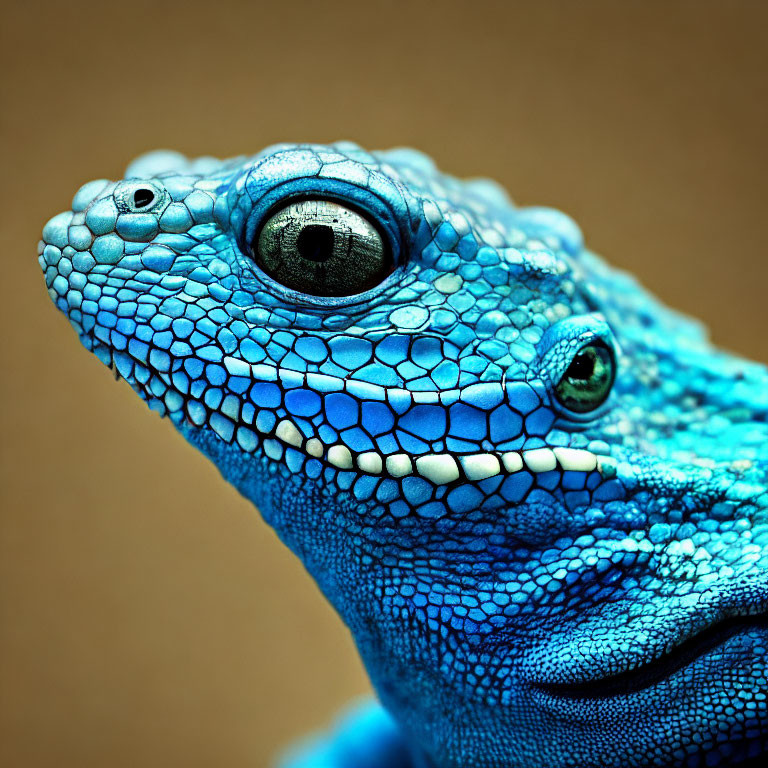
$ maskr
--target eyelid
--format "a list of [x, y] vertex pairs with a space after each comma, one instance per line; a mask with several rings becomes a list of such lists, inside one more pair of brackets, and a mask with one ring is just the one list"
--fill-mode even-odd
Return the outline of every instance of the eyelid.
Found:
[[326, 199], [347, 207], [366, 217], [386, 239], [396, 266], [403, 262], [408, 240], [408, 220], [404, 213], [407, 209], [401, 201], [396, 205], [367, 188], [359, 187], [349, 182], [334, 179], [313, 177], [303, 177], [290, 179], [274, 185], [255, 199], [251, 198], [236, 186], [227, 191], [227, 197], [234, 194], [238, 199], [232, 210], [231, 229], [241, 251], [247, 253], [252, 242], [265, 221], [283, 206], [302, 199]]
[[615, 364], [620, 354], [619, 346], [610, 327], [602, 314], [594, 313], [566, 318], [547, 329], [537, 345], [538, 358], [536, 363], [532, 368], [533, 376], [543, 380], [551, 387], [556, 386], [580, 349], [598, 341], [603, 342], [613, 353]]

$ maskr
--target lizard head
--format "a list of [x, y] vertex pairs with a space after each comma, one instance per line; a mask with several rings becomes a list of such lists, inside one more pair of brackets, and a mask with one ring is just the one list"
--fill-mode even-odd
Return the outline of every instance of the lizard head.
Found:
[[405, 149], [371, 154], [347, 143], [330, 146], [280, 145], [249, 158], [188, 160], [174, 153], [154, 153], [131, 164], [123, 181], [92, 181], [45, 227], [39, 253], [51, 297], [89, 348], [218, 466], [225, 478], [251, 499], [306, 566], [351, 629], [375, 686], [415, 750], [436, 766], [678, 765], [708, 753], [709, 766], [746, 756], [767, 733], [768, 563], [768, 375], [765, 368], [712, 349], [699, 325], [665, 308], [628, 276], [611, 268], [584, 247], [579, 229], [567, 216], [549, 209], [515, 207], [495, 184], [443, 176], [423, 155]]

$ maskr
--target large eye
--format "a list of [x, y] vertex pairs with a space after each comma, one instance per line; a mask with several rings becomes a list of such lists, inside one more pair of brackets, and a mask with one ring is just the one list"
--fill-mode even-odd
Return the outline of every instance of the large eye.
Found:
[[613, 353], [603, 341], [595, 341], [581, 348], [574, 357], [555, 389], [556, 396], [563, 406], [574, 412], [583, 413], [594, 410], [605, 401], [609, 394], [615, 377], [615, 365]]
[[272, 215], [262, 226], [253, 248], [255, 261], [269, 276], [288, 288], [316, 296], [347, 296], [363, 292], [380, 283], [394, 269], [391, 253], [379, 232], [367, 218], [335, 202], [321, 199], [313, 199], [290, 203]]

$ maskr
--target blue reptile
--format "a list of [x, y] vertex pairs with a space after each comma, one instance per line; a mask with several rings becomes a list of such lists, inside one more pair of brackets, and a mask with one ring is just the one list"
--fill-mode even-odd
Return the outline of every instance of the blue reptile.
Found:
[[662, 306], [633, 280], [587, 251], [575, 222], [551, 208], [517, 208], [494, 182], [444, 176], [424, 155], [407, 149], [370, 153], [348, 143], [329, 145], [278, 145], [256, 155], [223, 161], [159, 152], [137, 159], [120, 182], [92, 181], [77, 191], [70, 209], [47, 222], [38, 253], [50, 294], [87, 347], [218, 466], [223, 476], [251, 500], [306, 567], [351, 630], [380, 701], [350, 714], [337, 729], [285, 758], [285, 766], [380, 768], [719, 766], [757, 760], [768, 739], [768, 370], [712, 348], [699, 324]]

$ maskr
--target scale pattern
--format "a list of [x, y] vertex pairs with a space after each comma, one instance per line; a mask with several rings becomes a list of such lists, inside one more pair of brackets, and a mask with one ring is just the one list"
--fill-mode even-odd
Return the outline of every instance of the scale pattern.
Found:
[[[348, 143], [280, 146], [228, 161], [158, 152], [137, 159], [119, 182], [89, 181], [44, 229], [38, 255], [51, 297], [87, 347], [218, 466], [224, 477], [248, 497], [307, 567], [352, 632], [381, 701], [349, 715], [337, 730], [287, 757], [285, 766], [342, 766], [719, 766], [753, 758], [766, 746], [768, 674], [768, 373], [765, 368], [713, 349], [700, 325], [665, 308], [634, 281], [587, 250], [575, 222], [552, 209], [515, 207], [500, 187], [487, 180], [462, 181], [442, 174], [420, 153], [403, 149], [370, 153]], [[367, 216], [391, 251], [395, 269], [376, 287], [348, 297], [316, 297], [283, 286], [257, 266], [254, 248], [260, 227], [275, 209], [294, 199], [331, 199]], [[570, 412], [555, 394], [579, 350], [596, 343], [614, 350], [618, 370], [608, 401], [587, 413]]]

